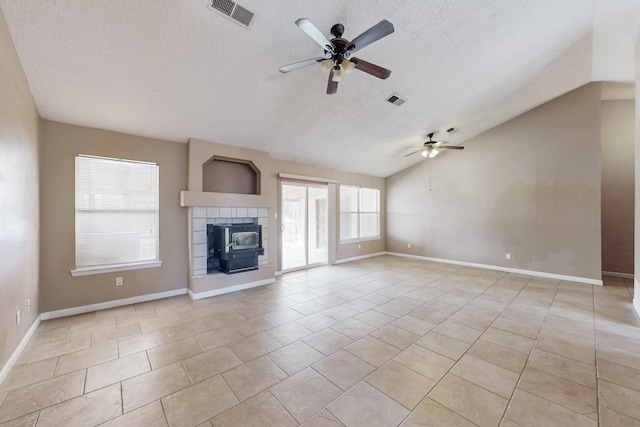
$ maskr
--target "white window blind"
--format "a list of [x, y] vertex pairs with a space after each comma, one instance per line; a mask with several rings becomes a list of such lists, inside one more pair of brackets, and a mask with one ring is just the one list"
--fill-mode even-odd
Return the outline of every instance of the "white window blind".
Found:
[[137, 263], [158, 260], [159, 176], [157, 164], [117, 159], [76, 155], [76, 208], [75, 217], [76, 267], [93, 267]]
[[340, 187], [340, 241], [344, 242], [362, 239], [376, 238], [380, 236], [380, 192], [378, 189], [364, 188], [344, 185]]

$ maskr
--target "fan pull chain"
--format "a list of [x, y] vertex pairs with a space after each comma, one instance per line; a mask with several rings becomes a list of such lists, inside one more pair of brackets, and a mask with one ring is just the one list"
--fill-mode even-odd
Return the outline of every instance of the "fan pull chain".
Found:
[[428, 186], [430, 192], [432, 190], [431, 181], [431, 163], [429, 160], [428, 165]]

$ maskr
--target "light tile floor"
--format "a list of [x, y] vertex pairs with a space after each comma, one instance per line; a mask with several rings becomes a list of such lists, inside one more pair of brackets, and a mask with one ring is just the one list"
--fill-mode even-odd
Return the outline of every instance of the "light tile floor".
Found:
[[267, 426], [477, 426], [640, 426], [640, 321], [632, 306], [632, 280], [607, 278], [603, 287], [385, 256], [355, 262], [285, 274], [272, 285], [196, 301], [183, 296], [42, 322], [25, 351], [0, 388], [0, 426]]

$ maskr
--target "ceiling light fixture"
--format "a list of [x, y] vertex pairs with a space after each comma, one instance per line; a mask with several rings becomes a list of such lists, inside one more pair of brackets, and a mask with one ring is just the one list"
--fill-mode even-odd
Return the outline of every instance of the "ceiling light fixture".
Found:
[[321, 64], [322, 70], [327, 73], [329, 73], [332, 68], [334, 67], [334, 63], [332, 59], [326, 59], [321, 62]]
[[334, 71], [332, 79], [333, 82], [338, 82], [342, 81], [342, 71], [340, 67], [339, 66], [335, 66], [334, 69]]
[[355, 63], [346, 59], [343, 59], [341, 62], [341, 66], [345, 73], [350, 73], [354, 68], [355, 70]]
[[422, 147], [407, 147], [410, 148], [418, 148], [418, 149], [407, 154], [403, 157], [407, 157], [417, 153], [420, 153], [423, 157], [428, 158], [433, 158], [437, 156], [441, 151], [445, 149], [450, 150], [461, 150], [465, 148], [462, 146], [444, 146], [448, 143], [445, 141], [433, 141], [434, 132], [427, 134], [429, 140], [423, 143]]
[[431, 146], [428, 147], [428, 148], [421, 152], [421, 155], [426, 158], [432, 158], [436, 157], [439, 153], [440, 151], [437, 149]]
[[[280, 67], [278, 71], [285, 73], [320, 63], [324, 69], [329, 71], [329, 79], [327, 85], [327, 94], [335, 94], [343, 73], [348, 73], [356, 68], [377, 78], [384, 79], [390, 77], [391, 71], [379, 66], [351, 56], [354, 53], [394, 32], [394, 27], [389, 21], [383, 20], [360, 35], [350, 41], [343, 38], [344, 26], [338, 23], [331, 27], [330, 33], [334, 38], [330, 40], [307, 18], [301, 18], [295, 21], [296, 25], [323, 48], [324, 56], [310, 59]], [[325, 60], [334, 61], [332, 63]]]
[[329, 72], [332, 68], [334, 71], [333, 76], [331, 80], [334, 82], [339, 82], [343, 80], [343, 75], [349, 74], [355, 67], [355, 63], [352, 62], [346, 59], [339, 60], [330, 59], [326, 59], [320, 62], [324, 72]]

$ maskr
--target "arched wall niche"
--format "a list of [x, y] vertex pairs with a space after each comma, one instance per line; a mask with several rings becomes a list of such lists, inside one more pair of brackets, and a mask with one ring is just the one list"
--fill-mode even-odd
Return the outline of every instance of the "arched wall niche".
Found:
[[204, 192], [211, 192], [261, 195], [260, 181], [260, 171], [252, 161], [218, 156], [213, 156], [202, 165], [202, 188]]

